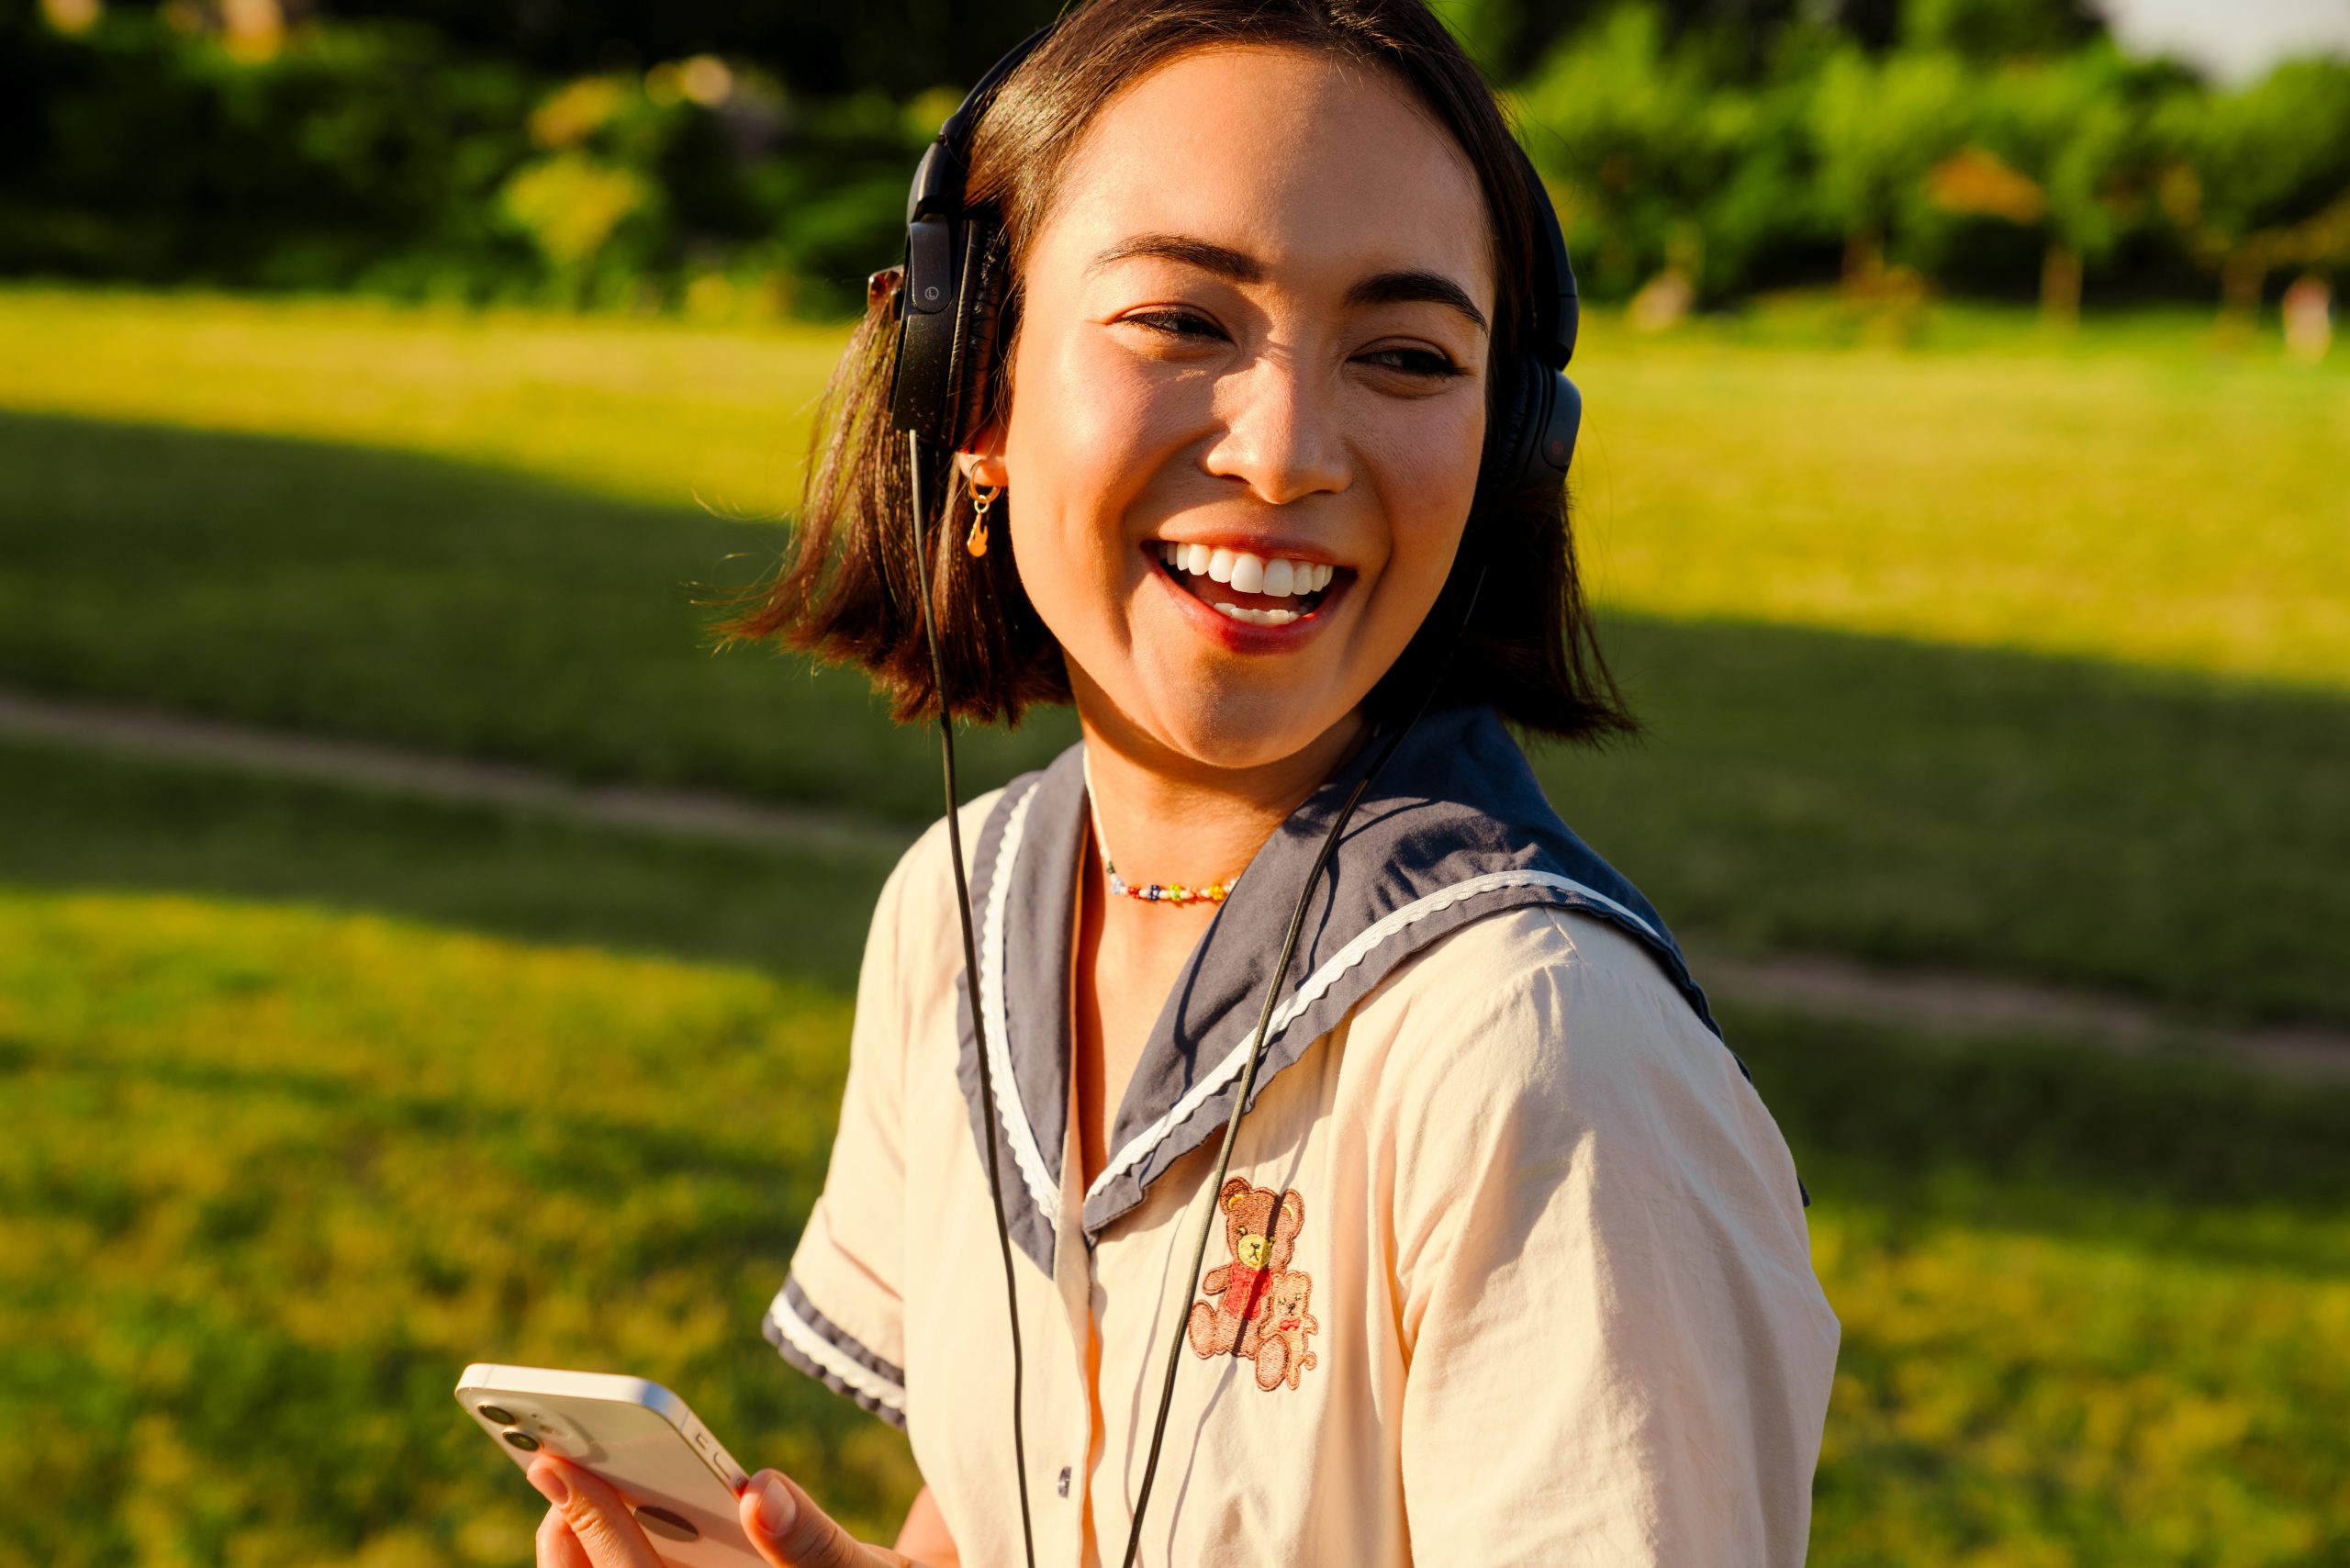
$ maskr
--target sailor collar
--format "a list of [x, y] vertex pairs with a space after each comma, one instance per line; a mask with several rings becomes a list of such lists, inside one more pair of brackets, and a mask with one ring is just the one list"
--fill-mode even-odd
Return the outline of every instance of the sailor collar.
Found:
[[[1432, 711], [1416, 723], [1358, 806], [1311, 903], [1281, 1002], [1273, 1012], [1251, 1103], [1399, 965], [1461, 926], [1500, 911], [1536, 905], [1570, 909], [1616, 924], [1641, 943], [1710, 1031], [1720, 1033], [1673, 935], [1646, 899], [1566, 826], [1550, 806], [1522, 752], [1490, 707]], [[996, 1104], [983, 1103], [968, 984], [957, 976], [958, 1075], [982, 1160], [991, 1135], [1004, 1172], [1004, 1213], [1013, 1242], [1047, 1274], [1052, 1271], [1069, 1103], [1071, 911], [1088, 810], [1081, 743], [1006, 787], [978, 835], [969, 890], [977, 928], [979, 986]], [[1372, 744], [1325, 782], [1268, 840], [1237, 881], [1179, 975], [1127, 1086], [1112, 1128], [1109, 1160], [1084, 1196], [1081, 1226], [1089, 1248], [1176, 1161], [1218, 1132], [1229, 1116], [1264, 997], [1300, 888], [1336, 812], [1379, 748]]]

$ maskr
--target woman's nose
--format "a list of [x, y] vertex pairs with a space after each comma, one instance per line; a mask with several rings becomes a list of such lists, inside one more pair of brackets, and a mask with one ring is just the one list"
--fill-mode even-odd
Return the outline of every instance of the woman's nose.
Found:
[[1337, 424], [1333, 393], [1292, 354], [1269, 351], [1219, 383], [1217, 400], [1223, 429], [1207, 451], [1203, 465], [1210, 474], [1239, 479], [1268, 505], [1283, 505], [1314, 494], [1343, 492], [1350, 481], [1351, 466], [1344, 436]]

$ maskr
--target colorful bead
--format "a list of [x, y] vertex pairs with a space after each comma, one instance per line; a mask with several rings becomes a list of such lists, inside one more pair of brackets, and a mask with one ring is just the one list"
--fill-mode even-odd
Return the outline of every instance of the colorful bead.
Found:
[[1147, 883], [1138, 886], [1127, 883], [1116, 871], [1114, 866], [1105, 858], [1104, 868], [1111, 893], [1147, 902], [1162, 902], [1179, 904], [1200, 902], [1222, 903], [1226, 898], [1237, 878], [1197, 887], [1177, 884]]

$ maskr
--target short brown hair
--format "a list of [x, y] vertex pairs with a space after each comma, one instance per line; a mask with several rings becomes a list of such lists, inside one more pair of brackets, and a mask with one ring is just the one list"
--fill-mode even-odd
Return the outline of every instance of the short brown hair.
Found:
[[[877, 290], [819, 405], [807, 482], [793, 545], [777, 576], [722, 630], [732, 638], [765, 638], [867, 670], [901, 722], [936, 717], [938, 700], [916, 599], [914, 573], [929, 573], [951, 713], [959, 719], [1015, 723], [1028, 704], [1071, 700], [1064, 654], [1023, 590], [1009, 544], [972, 559], [955, 528], [935, 529], [927, 565], [916, 559], [906, 442], [890, 424], [890, 398], [896, 357], [896, 300]], [[1390, 71], [1456, 140], [1477, 172], [1494, 231], [1498, 305], [1491, 364], [1506, 365], [1528, 316], [1541, 198], [1520, 172], [1505, 117], [1479, 70], [1421, 0], [1094, 0], [1070, 10], [999, 88], [973, 134], [968, 196], [1001, 213], [1011, 271], [990, 412], [1005, 416], [1024, 260], [1069, 155], [1094, 116], [1126, 85], [1179, 57], [1210, 46], [1286, 45], [1341, 55]], [[1484, 701], [1524, 730], [1571, 739], [1595, 739], [1634, 728], [1595, 642], [1581, 592], [1563, 487], [1545, 485], [1517, 494], [1480, 494], [1451, 574], [1422, 627], [1366, 701], [1374, 719], [1416, 703], [1430, 679], [1441, 678], [1436, 706]], [[951, 476], [942, 515], [957, 516], [962, 480]], [[1454, 636], [1474, 584], [1472, 620]], [[1507, 382], [1489, 370], [1489, 398]]]

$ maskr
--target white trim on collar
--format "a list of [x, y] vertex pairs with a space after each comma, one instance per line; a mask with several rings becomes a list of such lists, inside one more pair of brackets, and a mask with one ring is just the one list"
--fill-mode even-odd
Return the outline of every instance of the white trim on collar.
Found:
[[1004, 968], [1006, 913], [1013, 879], [1012, 871], [1021, 851], [1027, 815], [1042, 778], [1019, 796], [1009, 812], [997, 857], [981, 929], [980, 1003], [985, 1009], [988, 1058], [998, 1114], [1016, 1167], [1048, 1229], [1056, 1229], [1060, 1202], [1058, 1188], [1047, 1170], [1024, 1104], [1010, 1055]]
[[[1357, 935], [1275, 1010], [1267, 1030], [1267, 1052], [1298, 1014], [1324, 995], [1346, 971], [1361, 963], [1375, 948], [1421, 920], [1481, 894], [1522, 887], [1549, 888], [1591, 901], [1654, 937], [1655, 928], [1636, 912], [1583, 883], [1560, 874], [1528, 869], [1490, 873], [1457, 883], [1398, 909]], [[1104, 1167], [1086, 1193], [1088, 1203], [1106, 1192], [1113, 1181], [1135, 1169], [1172, 1132], [1244, 1070], [1255, 1034], [1253, 1021], [1225, 1058], [1204, 1074], [1161, 1115], [1130, 1140]]]

